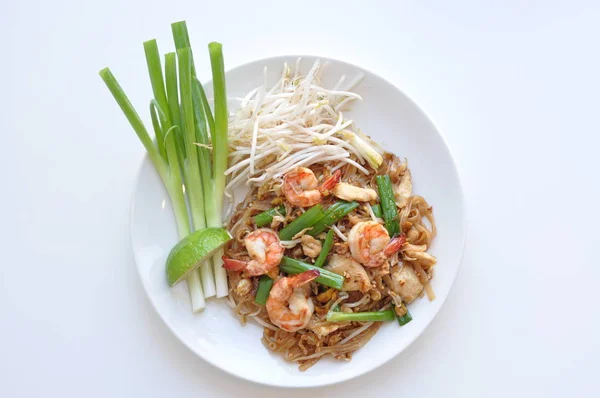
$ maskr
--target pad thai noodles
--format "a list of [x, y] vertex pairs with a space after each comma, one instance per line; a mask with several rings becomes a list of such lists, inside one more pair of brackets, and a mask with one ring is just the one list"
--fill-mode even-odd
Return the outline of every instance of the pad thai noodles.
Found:
[[243, 324], [251, 320], [264, 328], [262, 341], [267, 348], [298, 364], [300, 370], [306, 370], [325, 356], [341, 360], [350, 360], [354, 352], [368, 342], [385, 321], [396, 321], [403, 326], [412, 319], [407, 305], [425, 294], [432, 301], [435, 295], [430, 285], [437, 259], [427, 252], [437, 232], [432, 209], [423, 197], [413, 194], [411, 174], [407, 161], [384, 151], [367, 136], [355, 129], [353, 121], [344, 119], [343, 111], [350, 102], [361, 97], [345, 89], [326, 90], [320, 86], [319, 75], [321, 65], [317, 62], [305, 77], [295, 73], [286, 65], [278, 83], [273, 88], [259, 87], [243, 99], [241, 108], [230, 122], [230, 183], [228, 189], [245, 180], [250, 190], [232, 212], [228, 227], [233, 239], [227, 244], [223, 258], [229, 281], [229, 302]]

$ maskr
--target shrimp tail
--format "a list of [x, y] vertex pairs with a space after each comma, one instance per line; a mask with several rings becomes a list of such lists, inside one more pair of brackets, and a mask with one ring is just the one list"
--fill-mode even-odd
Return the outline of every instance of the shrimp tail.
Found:
[[305, 284], [310, 282], [320, 276], [320, 271], [315, 269], [309, 270], [288, 278], [288, 284], [294, 287], [299, 287]]
[[244, 261], [229, 258], [225, 256], [222, 256], [223, 264], [223, 268], [227, 269], [228, 270], [235, 271], [239, 272], [244, 270], [247, 267], [248, 263]]
[[392, 256], [395, 252], [399, 251], [406, 241], [406, 236], [403, 232], [403, 234], [398, 235], [391, 239], [387, 246], [385, 247], [384, 252], [385, 256], [388, 257]]
[[336, 170], [331, 177], [327, 178], [322, 184], [319, 188], [319, 190], [322, 194], [327, 192], [331, 190], [340, 182], [341, 178], [341, 172], [340, 170]]

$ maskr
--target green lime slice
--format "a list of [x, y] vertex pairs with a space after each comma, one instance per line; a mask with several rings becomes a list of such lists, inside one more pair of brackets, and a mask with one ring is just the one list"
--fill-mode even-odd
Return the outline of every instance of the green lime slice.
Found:
[[232, 238], [228, 231], [223, 228], [207, 228], [196, 231], [184, 238], [173, 247], [167, 259], [166, 268], [167, 280], [170, 286], [174, 285], [185, 279], [189, 274], [197, 268], [205, 261], [216, 251], [228, 242]]

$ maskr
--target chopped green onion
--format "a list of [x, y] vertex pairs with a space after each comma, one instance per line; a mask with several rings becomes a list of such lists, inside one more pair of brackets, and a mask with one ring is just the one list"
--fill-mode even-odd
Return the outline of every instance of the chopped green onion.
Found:
[[261, 305], [265, 305], [271, 289], [274, 282], [268, 275], [262, 275], [260, 278], [258, 287], [255, 298], [255, 302]]
[[410, 322], [413, 319], [409, 311], [407, 310], [406, 314], [402, 316], [397, 316], [397, 319], [400, 326], [403, 326]]
[[332, 322], [354, 321], [361, 322], [370, 322], [391, 321], [395, 319], [395, 314], [393, 310], [384, 310], [386, 311], [363, 312], [351, 313], [337, 312], [331, 311], [327, 316], [327, 321]]
[[311, 230], [306, 233], [312, 236], [316, 236], [325, 230], [329, 226], [334, 224], [345, 216], [353, 210], [360, 205], [356, 202], [351, 202], [339, 201], [330, 206], [325, 212], [324, 216], [313, 225]]
[[340, 290], [344, 281], [344, 277], [327, 270], [303, 262], [295, 259], [284, 256], [280, 264], [280, 270], [289, 274], [298, 274], [310, 270], [319, 270], [320, 276], [314, 280], [320, 284]]
[[313, 227], [317, 222], [323, 218], [325, 214], [320, 204], [317, 204], [298, 217], [293, 221], [281, 230], [279, 234], [281, 240], [290, 240], [297, 234], [301, 231], [307, 228]]
[[397, 208], [395, 202], [394, 194], [391, 181], [389, 175], [385, 175], [381, 176], [377, 176], [376, 179], [378, 187], [383, 217], [385, 221], [385, 225], [391, 237], [392, 237], [402, 232], [399, 224]]
[[334, 233], [333, 229], [330, 229], [327, 234], [322, 246], [321, 252], [319, 254], [314, 264], [317, 267], [322, 267], [324, 264], [328, 254], [333, 244], [334, 238]]
[[378, 204], [371, 206], [373, 213], [377, 218], [383, 218], [382, 209], [381, 211], [381, 206]]
[[274, 216], [280, 215], [282, 216], [286, 214], [285, 206], [281, 204], [281, 206], [267, 210], [254, 216], [254, 220], [257, 227], [262, 227], [268, 225], [272, 222]]

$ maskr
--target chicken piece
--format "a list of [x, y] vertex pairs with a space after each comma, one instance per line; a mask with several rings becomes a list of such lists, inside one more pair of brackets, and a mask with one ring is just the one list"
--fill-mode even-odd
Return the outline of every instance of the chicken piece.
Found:
[[404, 208], [407, 205], [412, 194], [412, 186], [411, 175], [408, 169], [402, 176], [399, 184], [394, 187], [394, 191], [395, 201], [396, 205], [400, 208]]
[[323, 268], [340, 275], [343, 275], [345, 279], [341, 291], [359, 291], [364, 293], [368, 291], [372, 288], [370, 279], [366, 271], [361, 264], [357, 262], [349, 256], [345, 256], [333, 254], [327, 266]]
[[309, 235], [302, 235], [301, 239], [301, 243], [302, 249], [305, 255], [311, 258], [316, 258], [320, 254], [322, 247], [320, 241]]
[[404, 266], [398, 269], [397, 266], [392, 272], [391, 276], [392, 282], [391, 287], [393, 292], [397, 294], [407, 303], [412, 302], [421, 293], [424, 288], [411, 266]]
[[370, 202], [377, 200], [377, 194], [375, 190], [368, 188], [362, 188], [351, 185], [347, 183], [341, 183], [341, 182], [336, 185], [332, 191], [333, 195], [341, 199], [348, 201]]

